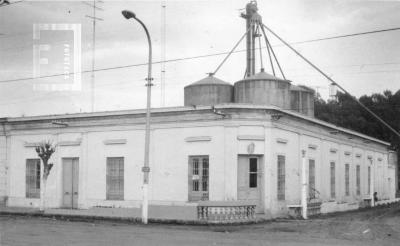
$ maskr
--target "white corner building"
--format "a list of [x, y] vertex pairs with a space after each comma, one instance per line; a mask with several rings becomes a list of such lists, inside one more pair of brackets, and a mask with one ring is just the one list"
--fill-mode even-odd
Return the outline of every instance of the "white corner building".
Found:
[[[308, 203], [317, 203], [316, 214], [353, 209], [370, 204], [374, 191], [380, 200], [395, 200], [395, 163], [389, 163], [389, 143], [315, 119], [312, 107], [308, 107], [300, 114], [301, 109], [285, 110], [282, 105], [290, 105], [291, 93], [296, 93], [288, 82], [262, 72], [236, 83], [234, 87], [210, 76], [185, 88], [185, 106], [172, 108], [153, 108], [151, 116], [151, 132], [149, 202], [150, 206], [167, 206], [176, 211], [186, 211], [189, 219], [197, 219], [197, 206], [207, 200], [210, 207], [214, 201], [219, 206], [230, 207], [247, 202], [256, 205], [255, 212], [270, 217], [286, 216], [302, 204], [302, 199], [305, 195]], [[47, 183], [46, 200], [47, 208], [90, 209], [98, 207], [109, 208], [141, 208], [142, 194], [145, 110], [133, 110], [48, 116], [8, 118], [2, 120], [3, 130], [0, 137], [1, 155], [0, 170], [1, 176], [0, 195], [10, 207], [39, 207], [41, 165], [34, 147], [44, 140], [50, 140], [57, 144], [57, 148], [51, 160], [54, 164]], [[188, 106], [193, 103], [201, 105], [201, 100], [214, 106]], [[305, 94], [299, 93], [300, 97], [306, 97], [313, 94], [304, 90]], [[307, 186], [306, 195], [301, 188], [304, 180]], [[266, 105], [262, 100], [282, 107]], [[302, 181], [303, 163], [305, 176]], [[228, 102], [214, 102], [222, 99]]]
[[[254, 32], [247, 32], [247, 76], [233, 85], [211, 76], [185, 87], [184, 107], [152, 108], [150, 136], [149, 218], [164, 218], [184, 220], [227, 220], [251, 217], [255, 214], [269, 218], [300, 214], [304, 217], [308, 215], [355, 209], [366, 206], [374, 206], [374, 192], [379, 201], [395, 201], [397, 165], [394, 152], [389, 151], [389, 143], [314, 118], [314, 91], [307, 87], [292, 85], [290, 81], [266, 73], [262, 68], [260, 73], [254, 73]], [[129, 110], [125, 111], [100, 112], [30, 117], [2, 118], [0, 136], [0, 199], [9, 207], [39, 208], [42, 167], [34, 148], [43, 140], [50, 140], [58, 146], [50, 161], [54, 164], [46, 186], [46, 209], [61, 209], [84, 211], [88, 214], [113, 213], [119, 216], [133, 216], [142, 204], [142, 194], [145, 129], [145, 110]], [[247, 31], [254, 23], [252, 18], [257, 15], [253, 2], [246, 7]]]

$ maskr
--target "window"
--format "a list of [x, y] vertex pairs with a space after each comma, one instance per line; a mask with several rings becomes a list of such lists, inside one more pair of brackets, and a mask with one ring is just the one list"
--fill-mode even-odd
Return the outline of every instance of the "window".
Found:
[[309, 198], [314, 200], [316, 191], [315, 188], [315, 160], [310, 159], [309, 162]]
[[258, 166], [258, 159], [256, 158], [250, 158], [249, 163], [249, 187], [252, 188], [257, 188], [257, 184]]
[[209, 196], [209, 160], [208, 156], [189, 156], [188, 176], [189, 192], [188, 196], [190, 201], [208, 200]]
[[371, 187], [371, 168], [372, 167], [368, 166], [368, 190], [367, 188], [368, 192], [368, 195], [372, 194], [370, 193]]
[[360, 195], [361, 191], [360, 190], [360, 165], [357, 165], [356, 168], [356, 194], [359, 195]]
[[202, 191], [208, 191], [208, 179], [209, 167], [208, 158], [203, 158], [202, 164]]
[[335, 198], [336, 194], [335, 189], [335, 162], [331, 162], [330, 165], [330, 194], [331, 198]]
[[193, 191], [199, 191], [199, 179], [197, 178], [199, 175], [199, 160], [198, 158], [194, 158], [193, 161], [193, 178], [194, 176], [193, 183]]
[[107, 179], [106, 177], [107, 189], [106, 196], [107, 200], [123, 200], [124, 198], [124, 158], [122, 157], [108, 157], [107, 160]]
[[278, 155], [277, 160], [277, 199], [280, 200], [285, 200], [285, 156], [281, 155]]
[[349, 164], [345, 164], [345, 195], [348, 196], [350, 195], [350, 182], [349, 169], [349, 167], [350, 169]]
[[27, 159], [26, 162], [26, 197], [29, 198], [40, 198], [40, 183], [41, 179], [40, 177], [41, 173], [40, 170], [41, 168], [40, 159]]

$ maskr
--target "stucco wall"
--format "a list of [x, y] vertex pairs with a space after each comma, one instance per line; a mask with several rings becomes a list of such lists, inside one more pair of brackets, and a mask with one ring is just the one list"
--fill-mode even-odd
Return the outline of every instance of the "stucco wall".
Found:
[[[368, 157], [372, 158], [372, 171], [374, 175], [374, 185], [380, 199], [388, 199], [394, 197], [393, 185], [388, 180], [395, 174], [388, 167], [387, 149], [384, 145], [368, 143], [342, 135], [334, 135], [316, 125], [287, 118], [272, 121], [263, 114], [253, 113], [246, 118], [219, 120], [207, 120], [198, 115], [195, 120], [183, 122], [164, 122], [152, 124], [150, 154], [150, 177], [149, 194], [150, 204], [165, 205], [188, 205], [188, 168], [188, 156], [208, 155], [210, 164], [209, 197], [212, 201], [231, 201], [237, 199], [237, 164], [239, 155], [260, 155], [264, 182], [261, 197], [266, 213], [275, 216], [287, 215], [289, 205], [301, 204], [301, 151], [306, 150], [307, 166], [309, 158], [315, 160], [316, 174], [316, 188], [323, 203], [322, 212], [331, 212], [356, 207], [367, 194], [367, 169], [370, 164]], [[109, 126], [94, 125], [49, 129], [40, 129], [16, 130], [9, 136], [8, 181], [9, 206], [39, 206], [39, 199], [25, 199], [25, 164], [27, 158], [37, 158], [34, 148], [26, 144], [38, 142], [48, 139], [60, 144], [51, 160], [55, 164], [50, 174], [47, 186], [46, 201], [48, 207], [60, 207], [62, 203], [62, 158], [73, 157], [79, 158], [79, 194], [78, 207], [89, 208], [94, 206], [111, 207], [140, 207], [142, 196], [141, 186], [143, 181], [142, 169], [144, 156], [144, 133], [143, 124], [132, 125], [116, 119], [116, 124]], [[106, 157], [124, 157], [124, 201], [106, 201]], [[285, 155], [285, 201], [277, 201], [277, 155]], [[330, 196], [330, 161], [336, 162], [336, 198]], [[350, 164], [350, 196], [345, 195], [345, 163]], [[359, 163], [361, 170], [361, 195], [356, 195], [356, 167]], [[0, 175], [4, 161], [0, 157]], [[0, 136], [0, 155], [2, 149]], [[115, 140], [124, 140], [111, 144]]]

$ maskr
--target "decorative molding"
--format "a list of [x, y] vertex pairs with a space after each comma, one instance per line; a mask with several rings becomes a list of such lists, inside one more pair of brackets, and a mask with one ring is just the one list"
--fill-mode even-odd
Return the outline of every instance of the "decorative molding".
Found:
[[255, 145], [253, 142], [251, 143], [247, 146], [247, 150], [248, 154], [253, 154], [255, 149]]
[[287, 144], [288, 140], [287, 139], [278, 138], [277, 137], [276, 142], [282, 144]]
[[189, 137], [185, 138], [185, 141], [188, 142], [195, 142], [210, 141], [212, 140], [211, 136], [196, 136], [194, 137]]
[[309, 144], [308, 147], [310, 149], [316, 150], [317, 149], [317, 145], [313, 144]]
[[79, 139], [75, 141], [62, 141], [57, 144], [59, 146], [79, 146], [81, 143], [81, 139]]
[[333, 153], [337, 153], [338, 149], [336, 148], [330, 148], [330, 152]]
[[359, 153], [357, 153], [356, 156], [357, 158], [361, 158], [362, 155]]
[[238, 135], [237, 138], [239, 140], [248, 140], [263, 141], [265, 140], [265, 136], [263, 135]]
[[40, 145], [41, 142], [24, 142], [24, 147], [35, 147], [39, 145]]
[[103, 143], [106, 145], [123, 144], [126, 144], [127, 142], [127, 140], [125, 139], [106, 139], [108, 140], [104, 140]]
[[351, 152], [350, 151], [346, 151], [343, 153], [347, 156], [350, 156], [351, 154]]

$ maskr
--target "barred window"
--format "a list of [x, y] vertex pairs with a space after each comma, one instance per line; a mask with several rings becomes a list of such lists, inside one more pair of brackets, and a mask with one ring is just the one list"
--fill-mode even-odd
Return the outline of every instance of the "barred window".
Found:
[[310, 158], [309, 163], [309, 197], [310, 199], [314, 199], [315, 197], [315, 192], [316, 194], [315, 187], [315, 160], [311, 159]]
[[41, 169], [40, 159], [27, 159], [26, 162], [26, 197], [29, 198], [40, 198], [40, 181], [41, 181], [40, 177], [41, 173], [40, 169]]
[[285, 156], [281, 155], [278, 155], [277, 160], [277, 199], [280, 200], [285, 200]]
[[199, 172], [199, 160], [198, 158], [194, 158], [193, 161], [193, 176], [194, 178], [192, 182], [193, 182], [193, 191], [199, 191], [199, 179], [195, 177], [197, 176], [198, 178]]
[[188, 177], [188, 182], [189, 186], [188, 193], [189, 201], [208, 200], [209, 188], [209, 160], [208, 156], [193, 156], [189, 158]]
[[107, 200], [123, 200], [124, 198], [124, 158], [122, 157], [108, 157], [107, 160], [107, 179], [106, 177], [107, 189], [106, 196]]
[[335, 184], [336, 186], [335, 181], [336, 181], [335, 176], [335, 162], [331, 162], [330, 165], [330, 194], [331, 198], [335, 198], [336, 196], [335, 187], [336, 189]]
[[360, 183], [360, 165], [357, 165], [356, 168], [356, 194], [359, 195], [360, 195], [361, 191], [360, 188], [361, 190]]
[[204, 158], [202, 162], [202, 191], [208, 191], [208, 179], [209, 167], [208, 158]]
[[348, 196], [350, 195], [350, 176], [349, 172], [350, 166], [349, 164], [345, 164], [345, 195]]

